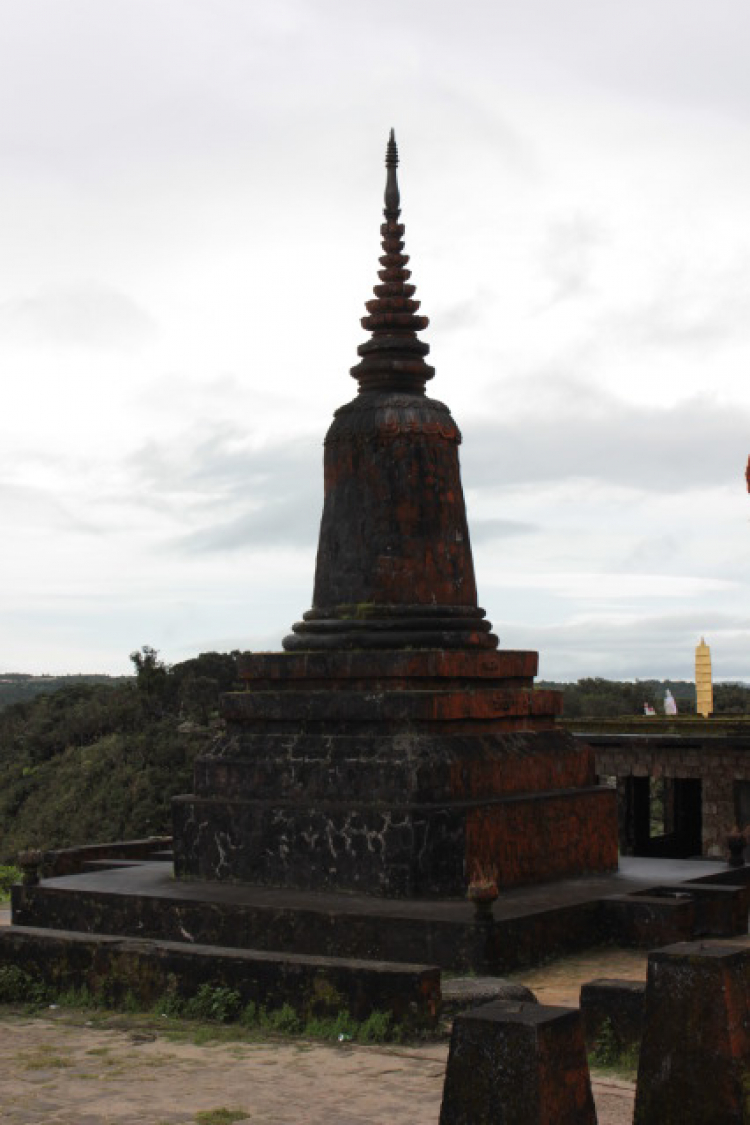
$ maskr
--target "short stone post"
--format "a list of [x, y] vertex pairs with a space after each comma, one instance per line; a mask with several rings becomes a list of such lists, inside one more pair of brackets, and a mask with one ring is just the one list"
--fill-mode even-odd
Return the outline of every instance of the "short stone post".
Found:
[[40, 849], [31, 848], [18, 853], [17, 861], [22, 873], [22, 882], [24, 886], [34, 886], [38, 884], [40, 880], [40, 873], [43, 862], [43, 853]]
[[646, 993], [644, 1031], [640, 1055], [634, 1125], [750, 1125], [750, 948], [715, 942], [686, 942], [660, 949], [650, 954]]
[[584, 1044], [580, 1016], [578, 1010], [525, 1003], [515, 1004], [489, 1003], [458, 1016], [454, 1021], [439, 1125], [597, 1125]]
[[614, 1037], [616, 1048], [620, 1051], [640, 1045], [643, 1033], [643, 1020], [645, 1000], [645, 982], [626, 980], [601, 978], [582, 984], [580, 994], [580, 1008], [585, 1042], [588, 1049], [594, 1048], [605, 1026], [609, 1028]]

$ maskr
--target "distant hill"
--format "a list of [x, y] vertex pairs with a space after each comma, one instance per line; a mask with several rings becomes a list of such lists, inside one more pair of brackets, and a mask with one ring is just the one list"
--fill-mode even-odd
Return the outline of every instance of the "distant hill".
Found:
[[[179, 793], [192, 791], [193, 758], [217, 730], [219, 693], [234, 688], [236, 680], [235, 654], [208, 653], [168, 668], [152, 649], [134, 655], [136, 677], [61, 677], [64, 687], [35, 693], [23, 701], [7, 704], [0, 712], [0, 863], [11, 862], [20, 850], [27, 847], [52, 848], [171, 832], [170, 799]], [[54, 678], [16, 677], [22, 684], [42, 679], [48, 684]]]
[[54, 692], [74, 684], [104, 684], [112, 686], [132, 681], [133, 677], [113, 677], [101, 674], [80, 674], [60, 676], [51, 676], [47, 675], [37, 676], [20, 673], [0, 673], [0, 710], [11, 704], [26, 701], [40, 694]]

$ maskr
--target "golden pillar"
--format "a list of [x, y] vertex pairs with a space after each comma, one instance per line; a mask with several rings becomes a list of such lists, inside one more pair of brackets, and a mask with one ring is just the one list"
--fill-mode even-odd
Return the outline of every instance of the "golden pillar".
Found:
[[695, 661], [695, 671], [696, 693], [697, 697], [696, 708], [698, 714], [707, 717], [713, 713], [713, 701], [712, 678], [710, 648], [705, 644], [705, 640], [701, 637], [701, 642], [696, 646]]

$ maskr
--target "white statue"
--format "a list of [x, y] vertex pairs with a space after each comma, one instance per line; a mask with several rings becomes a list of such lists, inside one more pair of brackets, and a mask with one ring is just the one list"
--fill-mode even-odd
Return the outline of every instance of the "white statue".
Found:
[[670, 690], [668, 688], [665, 693], [664, 702], [664, 715], [676, 715], [678, 712], [676, 702]]

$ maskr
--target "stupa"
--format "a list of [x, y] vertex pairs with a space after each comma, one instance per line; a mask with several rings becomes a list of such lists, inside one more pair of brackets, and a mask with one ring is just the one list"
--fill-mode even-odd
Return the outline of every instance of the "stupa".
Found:
[[615, 869], [618, 861], [614, 793], [595, 784], [593, 753], [554, 725], [562, 699], [555, 691], [535, 690], [536, 652], [501, 650], [483, 609], [479, 608], [459, 463], [460, 432], [447, 406], [424, 393], [435, 372], [425, 361], [430, 347], [417, 337], [429, 320], [420, 314], [404, 248], [394, 132], [388, 142], [380, 279], [361, 325], [372, 334], [358, 349], [360, 360], [350, 373], [359, 383], [358, 396], [337, 410], [325, 440], [323, 510], [311, 607], [283, 641], [283, 652], [248, 654], [239, 663], [245, 690], [222, 697], [225, 730], [196, 761], [194, 794], [176, 798], [173, 805], [176, 878], [414, 898], [463, 896], [471, 879], [490, 874], [502, 888]]
[[700, 643], [696, 647], [695, 656], [696, 708], [696, 713], [707, 719], [713, 712], [713, 698], [712, 673], [710, 647], [706, 643], [702, 636]]

